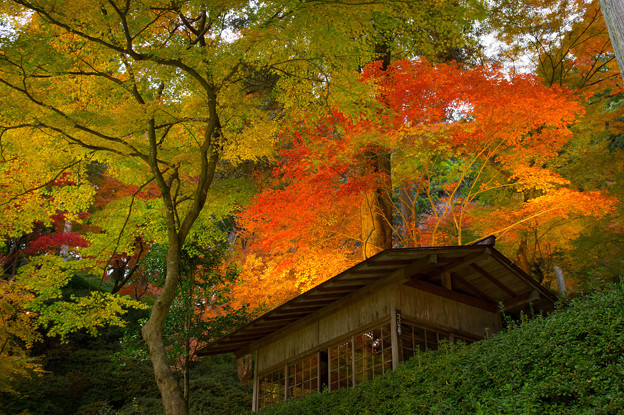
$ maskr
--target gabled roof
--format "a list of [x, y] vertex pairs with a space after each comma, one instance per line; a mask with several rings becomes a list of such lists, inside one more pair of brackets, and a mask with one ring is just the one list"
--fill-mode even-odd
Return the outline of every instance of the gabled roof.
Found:
[[[493, 241], [486, 238], [478, 245], [387, 249], [356, 265], [274, 309], [233, 332], [201, 348], [198, 354], [204, 355], [234, 352], [239, 356], [253, 351], [255, 343], [266, 337], [334, 304], [393, 283], [400, 283], [474, 306], [496, 312], [501, 302], [506, 309], [513, 309], [532, 301], [537, 308], [549, 308], [557, 298], [490, 245]], [[452, 290], [447, 289], [448, 282], [442, 281], [444, 275], [451, 278]]]

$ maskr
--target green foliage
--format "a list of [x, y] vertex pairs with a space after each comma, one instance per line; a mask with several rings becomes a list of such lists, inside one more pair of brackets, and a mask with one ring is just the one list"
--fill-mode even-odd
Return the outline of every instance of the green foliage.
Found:
[[571, 301], [568, 307], [562, 307], [550, 315], [510, 324], [506, 331], [488, 340], [467, 345], [448, 345], [435, 352], [421, 354], [403, 364], [398, 370], [353, 389], [345, 389], [330, 393], [317, 394], [268, 409], [263, 413], [280, 414], [378, 414], [453, 413], [504, 414], [535, 413], [554, 414], [571, 413], [614, 414], [624, 412], [624, 291], [621, 284], [612, 284], [602, 290]]
[[[115, 356], [119, 351], [120, 329], [112, 329], [95, 339], [85, 335], [71, 334], [67, 343], [60, 343], [48, 340], [46, 344], [38, 346], [40, 352], [44, 347], [46, 357], [42, 359], [45, 371], [41, 375], [30, 378], [14, 379], [12, 386], [18, 394], [0, 391], [0, 414], [16, 414], [24, 411], [32, 415], [61, 415], [70, 414], [93, 415], [116, 414], [122, 415], [139, 414], [163, 415], [164, 411], [158, 390], [153, 380], [153, 374], [149, 360], [126, 359], [121, 366]], [[235, 361], [229, 356], [212, 357], [193, 364], [190, 383], [192, 392], [191, 413], [196, 414], [218, 413], [223, 414], [235, 414], [243, 412], [249, 408], [251, 399], [251, 388], [240, 383], [237, 378]], [[138, 324], [134, 323], [123, 329], [139, 332]], [[134, 320], [145, 311], [132, 311], [130, 318]]]
[[84, 296], [71, 295], [67, 298], [63, 298], [63, 288], [67, 286], [77, 270], [80, 270], [83, 265], [80, 261], [64, 261], [60, 256], [45, 255], [33, 258], [30, 262], [19, 269], [17, 281], [21, 286], [35, 294], [31, 301], [27, 304], [27, 308], [38, 313], [38, 323], [48, 330], [48, 336], [59, 336], [64, 340], [70, 332], [85, 330], [92, 335], [96, 335], [99, 330], [108, 325], [123, 327], [127, 323], [120, 317], [126, 314], [128, 308], [147, 309], [146, 305], [128, 297], [115, 295], [98, 291], [93, 291]]

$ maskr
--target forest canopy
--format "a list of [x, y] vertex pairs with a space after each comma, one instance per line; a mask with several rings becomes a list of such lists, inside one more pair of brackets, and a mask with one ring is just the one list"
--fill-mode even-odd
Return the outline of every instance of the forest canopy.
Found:
[[[0, 1], [0, 200], [1, 220], [0, 338], [4, 377], [0, 378], [0, 392], [14, 393], [10, 379], [42, 370], [32, 347], [54, 337], [69, 342], [73, 333], [97, 334], [105, 328], [127, 326], [129, 311], [150, 310], [141, 330], [166, 413], [188, 413], [188, 383], [178, 384], [178, 372], [187, 375], [197, 347], [268, 309], [293, 297], [386, 248], [467, 244], [491, 234], [498, 236], [497, 246], [538, 282], [550, 287], [556, 266], [563, 269], [571, 286], [581, 286], [599, 279], [613, 280], [624, 271], [621, 255], [624, 139], [624, 90], [598, 1], [506, 0], [490, 6], [477, 1], [339, 1], [221, 2], [4, 0]], [[79, 279], [89, 287], [79, 292], [71, 290]]]

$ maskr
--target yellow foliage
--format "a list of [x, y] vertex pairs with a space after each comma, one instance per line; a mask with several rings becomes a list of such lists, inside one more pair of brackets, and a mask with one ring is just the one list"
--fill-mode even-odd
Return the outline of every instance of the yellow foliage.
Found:
[[34, 374], [42, 372], [41, 365], [36, 359], [29, 356], [28, 351], [40, 337], [37, 331], [36, 321], [37, 315], [24, 308], [25, 304], [33, 298], [32, 294], [15, 283], [11, 281], [0, 280], [0, 346], [0, 393], [18, 393], [10, 386], [17, 378], [24, 377], [29, 378]]

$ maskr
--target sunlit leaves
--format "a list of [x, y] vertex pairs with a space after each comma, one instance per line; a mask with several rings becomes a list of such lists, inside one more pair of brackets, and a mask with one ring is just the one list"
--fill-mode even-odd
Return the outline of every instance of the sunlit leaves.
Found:
[[[529, 224], [541, 224], [545, 233], [554, 225], [552, 218], [574, 218], [594, 214], [601, 216], [610, 211], [612, 205], [598, 193], [584, 193], [568, 188], [570, 181], [546, 167], [572, 137], [569, 127], [583, 111], [573, 95], [563, 88], [545, 88], [536, 77], [526, 75], [509, 77], [493, 67], [466, 68], [455, 64], [430, 64], [423, 59], [393, 62], [386, 71], [377, 63], [365, 68], [362, 78], [383, 105], [371, 108], [376, 116], [349, 117], [339, 111], [317, 122], [301, 123], [286, 132], [293, 136], [293, 148], [281, 152], [281, 161], [274, 173], [280, 180], [278, 187], [262, 192], [243, 216], [242, 224], [251, 234], [256, 252], [247, 257], [245, 275], [252, 279], [254, 265], [263, 263], [280, 291], [298, 292], [312, 280], [319, 282], [330, 276], [329, 270], [353, 260], [361, 248], [360, 207], [367, 192], [376, 189], [381, 178], [375, 175], [366, 161], [367, 148], [380, 145], [392, 150], [392, 177], [396, 200], [394, 221], [395, 241], [399, 246], [465, 243], [475, 236], [491, 233], [505, 236], [510, 241]], [[587, 209], [585, 204], [592, 200], [605, 200], [599, 209]], [[497, 197], [506, 197], [508, 201], [500, 210], [493, 203]], [[580, 200], [574, 208], [565, 204], [576, 197]], [[323, 263], [326, 270], [316, 268], [315, 263]], [[570, 231], [568, 241], [578, 234]]]
[[597, 0], [574, 0], [570, 1], [550, 0], [527, 1], [523, 0], [508, 0], [492, 3], [487, 25], [494, 29], [496, 37], [502, 41], [501, 60], [506, 63], [512, 63], [518, 65], [528, 65], [538, 73], [547, 85], [564, 85], [592, 94], [612, 87], [617, 80], [618, 71], [604, 20]]
[[148, 306], [127, 297], [122, 297], [112, 294], [95, 291], [85, 296], [78, 297], [74, 296], [68, 299], [63, 298], [63, 288], [67, 285], [77, 272], [82, 271], [88, 261], [65, 261], [57, 255], [43, 255], [32, 259], [29, 263], [20, 268], [17, 279], [17, 283], [26, 290], [33, 293], [26, 301], [26, 308], [37, 313], [39, 324], [48, 329], [48, 334], [52, 336], [60, 336], [63, 340], [70, 333], [85, 329], [90, 334], [95, 335], [98, 330], [109, 325], [124, 326], [127, 322], [121, 317], [127, 312], [127, 308], [135, 308], [144, 309]]

